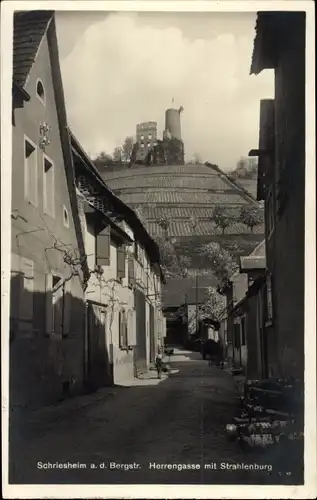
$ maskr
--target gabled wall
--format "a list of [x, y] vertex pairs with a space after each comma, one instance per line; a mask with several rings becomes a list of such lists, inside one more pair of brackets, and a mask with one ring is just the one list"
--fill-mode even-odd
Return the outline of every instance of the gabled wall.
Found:
[[[117, 277], [117, 244], [112, 238], [110, 241], [109, 265], [102, 265], [102, 274], [95, 273], [96, 251], [96, 238], [97, 234], [92, 223], [86, 220], [84, 238], [89, 270], [92, 272], [86, 293], [86, 299], [100, 305], [105, 306], [106, 314], [104, 333], [107, 352], [109, 357], [109, 361], [113, 368], [113, 382], [118, 383], [134, 376], [134, 368], [133, 349], [128, 350], [128, 346], [134, 346], [136, 342], [135, 320], [134, 297], [133, 288], [128, 285], [128, 258], [125, 262], [125, 277], [120, 281]], [[119, 315], [121, 310], [125, 310], [127, 316], [128, 338], [128, 345], [125, 349], [120, 347], [120, 328], [119, 323], [120, 319]]]
[[[25, 88], [31, 99], [23, 107], [14, 109], [14, 125], [12, 131], [12, 217], [11, 249], [12, 254], [11, 273], [12, 280], [11, 293], [11, 392], [13, 404], [41, 405], [45, 402], [51, 402], [71, 392], [79, 392], [83, 389], [84, 329], [85, 320], [81, 276], [80, 258], [72, 213], [63, 157], [50, 62], [47, 36], [43, 37], [35, 62], [28, 77]], [[54, 200], [55, 212], [53, 217], [44, 212], [44, 182], [43, 167], [44, 153], [39, 147], [40, 133], [40, 124], [48, 123], [51, 129], [48, 135], [50, 142], [44, 152], [54, 164], [54, 185], [49, 186], [54, 192]], [[36, 186], [37, 200], [36, 207], [26, 199], [25, 194], [24, 141], [26, 135], [36, 149], [37, 167]], [[53, 333], [53, 298], [52, 293], [53, 273], [66, 280], [65, 285], [55, 296], [59, 317], [55, 333]], [[37, 97], [36, 88], [38, 77], [43, 83], [45, 95], [44, 103]], [[64, 208], [67, 212], [68, 224], [63, 222]], [[75, 268], [79, 275], [71, 276]], [[71, 256], [71, 262], [66, 259]]]
[[[95, 307], [99, 306], [106, 311], [103, 331], [102, 335], [104, 339], [101, 347], [106, 353], [113, 375], [113, 382], [119, 384], [131, 380], [141, 365], [145, 370], [154, 359], [158, 344], [162, 344], [164, 334], [163, 315], [156, 302], [161, 293], [161, 283], [150, 264], [149, 258], [141, 244], [134, 241], [126, 245], [125, 266], [124, 277], [118, 278], [117, 260], [118, 242], [111, 232], [109, 242], [109, 258], [107, 264], [102, 264], [100, 269], [96, 268], [96, 240], [98, 232], [95, 228], [97, 221], [103, 218], [96, 211], [93, 216], [81, 216], [88, 264], [91, 275], [86, 293], [87, 302], [93, 302]], [[127, 320], [127, 342], [124, 346], [120, 344], [120, 315], [124, 309]], [[134, 234], [131, 228], [125, 223], [125, 232], [134, 240]], [[131, 274], [131, 264], [133, 264], [133, 273]], [[137, 251], [134, 247], [137, 243]]]

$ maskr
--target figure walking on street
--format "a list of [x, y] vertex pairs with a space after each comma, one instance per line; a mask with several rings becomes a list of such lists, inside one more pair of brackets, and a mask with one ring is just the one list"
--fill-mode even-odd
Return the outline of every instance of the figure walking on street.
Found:
[[159, 380], [160, 379], [162, 375], [163, 361], [163, 357], [160, 346], [158, 348], [155, 361], [156, 368], [158, 376]]

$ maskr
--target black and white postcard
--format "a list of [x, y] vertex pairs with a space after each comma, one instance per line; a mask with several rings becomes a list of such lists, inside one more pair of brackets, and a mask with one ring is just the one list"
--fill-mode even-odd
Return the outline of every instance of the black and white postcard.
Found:
[[316, 498], [315, 141], [314, 4], [309, 1], [102, 1], [4, 1], [1, 7], [2, 249], [2, 344], [3, 496], [12, 498]]

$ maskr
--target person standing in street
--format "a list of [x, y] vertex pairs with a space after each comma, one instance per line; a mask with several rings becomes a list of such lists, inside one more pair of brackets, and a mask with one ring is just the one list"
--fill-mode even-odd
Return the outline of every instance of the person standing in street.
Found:
[[162, 352], [160, 347], [158, 347], [156, 356], [155, 361], [156, 368], [157, 370], [158, 378], [161, 378], [163, 365], [163, 357]]

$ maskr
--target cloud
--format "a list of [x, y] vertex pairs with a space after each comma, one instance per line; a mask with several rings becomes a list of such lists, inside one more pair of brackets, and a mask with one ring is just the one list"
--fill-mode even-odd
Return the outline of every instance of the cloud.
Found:
[[174, 97], [176, 106], [183, 105], [182, 130], [186, 156], [189, 160], [197, 152], [205, 160], [216, 163], [225, 170], [233, 168], [238, 159], [257, 146], [259, 121], [259, 102], [261, 98], [272, 97], [273, 82], [272, 75], [264, 73], [256, 77], [249, 76], [254, 32], [254, 24], [250, 22], [250, 31], [234, 35], [234, 22], [230, 21], [233, 29], [215, 34], [210, 38], [187, 37], [186, 31], [177, 26], [157, 27], [148, 23], [140, 23], [137, 14], [122, 14], [114, 13], [88, 27], [79, 38], [73, 49], [61, 63], [69, 124], [85, 149], [93, 156], [102, 150], [111, 153], [116, 146], [121, 144], [126, 136], [135, 134], [136, 123], [150, 120], [157, 121], [160, 134], [163, 130], [165, 109], [171, 106]]

